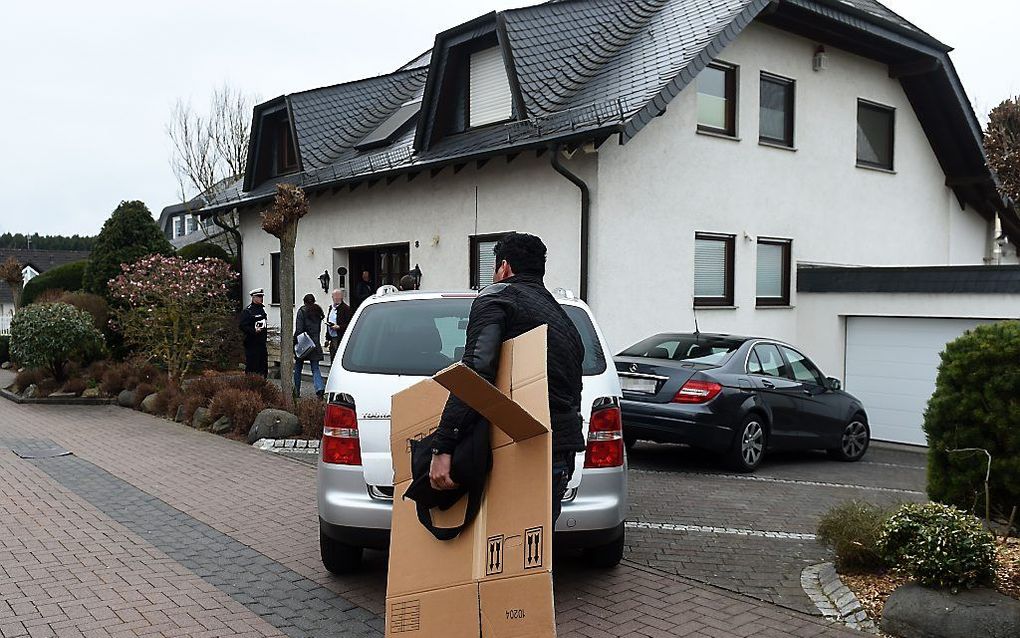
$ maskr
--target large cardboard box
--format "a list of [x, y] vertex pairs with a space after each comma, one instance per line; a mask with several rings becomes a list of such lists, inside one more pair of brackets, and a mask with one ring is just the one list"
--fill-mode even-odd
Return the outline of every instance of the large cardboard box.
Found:
[[[503, 344], [495, 387], [460, 363], [392, 397], [391, 444], [395, 484], [386, 609], [386, 635], [395, 638], [466, 637], [479, 638], [555, 637], [552, 582], [551, 493], [551, 437], [546, 370], [546, 327], [542, 327]], [[478, 516], [454, 541], [437, 541], [417, 520], [415, 502], [401, 498], [411, 481], [410, 442], [424, 437], [436, 428], [451, 391], [488, 419], [492, 429], [493, 468]], [[433, 522], [440, 527], [454, 527], [463, 521], [466, 497], [447, 512], [433, 511]]]

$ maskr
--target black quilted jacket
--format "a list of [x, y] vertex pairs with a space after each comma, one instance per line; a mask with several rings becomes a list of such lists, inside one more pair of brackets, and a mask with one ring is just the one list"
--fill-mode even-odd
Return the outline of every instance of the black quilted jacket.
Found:
[[[584, 347], [577, 329], [538, 276], [518, 275], [485, 288], [473, 303], [467, 330], [466, 347], [462, 362], [488, 380], [494, 382], [499, 363], [500, 349], [503, 341], [514, 338], [542, 325], [548, 325], [548, 345], [547, 356], [549, 397], [553, 434], [553, 452], [582, 451], [585, 447], [581, 429], [580, 409]], [[434, 442], [434, 452], [451, 453], [459, 439], [483, 419], [479, 414], [451, 394], [445, 409]]]

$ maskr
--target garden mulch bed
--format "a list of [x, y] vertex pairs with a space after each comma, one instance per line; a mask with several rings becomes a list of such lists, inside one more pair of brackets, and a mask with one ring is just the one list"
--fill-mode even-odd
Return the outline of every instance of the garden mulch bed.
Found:
[[[856, 596], [869, 616], [878, 624], [881, 619], [881, 613], [887, 599], [896, 588], [910, 581], [910, 578], [894, 572], [885, 572], [878, 574], [840, 574], [840, 578]], [[1009, 538], [1004, 544], [997, 541], [996, 545], [998, 554], [995, 587], [1001, 593], [1020, 600], [1020, 538]]]

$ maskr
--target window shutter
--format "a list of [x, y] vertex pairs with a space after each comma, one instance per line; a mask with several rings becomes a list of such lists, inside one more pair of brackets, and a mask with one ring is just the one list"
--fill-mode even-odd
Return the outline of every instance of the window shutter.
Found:
[[489, 241], [480, 241], [476, 243], [476, 253], [475, 257], [477, 265], [478, 281], [478, 285], [479, 289], [484, 287], [493, 283], [495, 264], [495, 258], [494, 249], [497, 243], [496, 239]]
[[757, 298], [782, 298], [784, 294], [783, 288], [784, 246], [779, 244], [759, 243], [757, 247]]
[[696, 238], [695, 243], [695, 297], [725, 297], [727, 293], [726, 280], [726, 240]]
[[512, 115], [512, 96], [506, 69], [500, 47], [495, 47], [471, 54], [470, 62], [469, 107], [470, 127], [476, 127], [510, 119]]

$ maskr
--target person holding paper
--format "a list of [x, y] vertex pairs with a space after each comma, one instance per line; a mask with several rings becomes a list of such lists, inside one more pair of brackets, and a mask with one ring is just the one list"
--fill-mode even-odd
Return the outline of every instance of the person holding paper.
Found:
[[[468, 325], [463, 363], [490, 382], [494, 382], [498, 367], [502, 343], [543, 325], [548, 326], [547, 370], [552, 433], [552, 519], [554, 524], [560, 512], [562, 499], [573, 472], [575, 455], [585, 449], [580, 411], [584, 347], [577, 329], [544, 284], [547, 248], [539, 237], [523, 233], [510, 233], [501, 239], [494, 248], [496, 268], [492, 284], [483, 289], [472, 305]], [[429, 476], [433, 489], [446, 490], [456, 487], [450, 476], [452, 453], [458, 441], [484, 420], [478, 413], [452, 394], [447, 403], [433, 441], [433, 455]]]
[[317, 396], [322, 398], [324, 394], [325, 383], [322, 377], [319, 364], [324, 359], [320, 341], [323, 321], [325, 317], [324, 311], [316, 302], [314, 295], [308, 294], [303, 297], [303, 305], [297, 312], [295, 323], [294, 338], [294, 343], [296, 347], [302, 335], [306, 335], [313, 347], [300, 355], [295, 351], [296, 357], [294, 368], [294, 390], [295, 398], [299, 397], [304, 362], [309, 362], [313, 378], [313, 382]]

